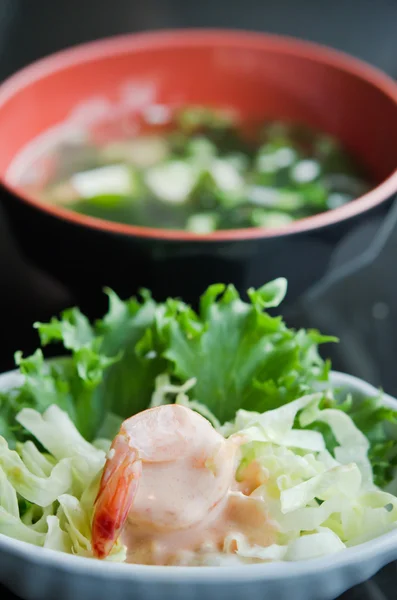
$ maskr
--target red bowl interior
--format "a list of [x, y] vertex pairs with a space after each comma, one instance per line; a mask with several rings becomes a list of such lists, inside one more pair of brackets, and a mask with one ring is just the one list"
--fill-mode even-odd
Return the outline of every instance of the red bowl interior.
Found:
[[[184, 31], [124, 36], [88, 44], [59, 53], [26, 68], [0, 86], [0, 181], [24, 200], [59, 217], [90, 226], [137, 235], [190, 239], [193, 234], [130, 226], [107, 222], [75, 214], [58, 207], [44, 205], [15, 187], [7, 175], [11, 163], [26, 144], [47, 130], [69, 119], [73, 109], [85, 102], [90, 102], [86, 109], [90, 117], [107, 102], [117, 108], [123, 95], [132, 110], [138, 103], [187, 104], [192, 103], [236, 108], [244, 117], [285, 119], [306, 123], [336, 136], [365, 164], [379, 185], [363, 197], [341, 208], [296, 222], [286, 228], [283, 232], [307, 230], [347, 218], [370, 208], [391, 196], [397, 189], [397, 84], [375, 69], [357, 60], [334, 51], [296, 40], [243, 32]], [[247, 229], [243, 230], [217, 232], [202, 239], [244, 238], [278, 235], [281, 231]]]

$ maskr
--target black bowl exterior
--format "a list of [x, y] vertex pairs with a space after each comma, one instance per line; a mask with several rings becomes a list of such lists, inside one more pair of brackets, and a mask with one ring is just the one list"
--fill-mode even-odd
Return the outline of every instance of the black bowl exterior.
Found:
[[157, 300], [177, 296], [194, 305], [207, 286], [213, 283], [233, 283], [242, 295], [251, 287], [257, 287], [274, 278], [284, 276], [289, 284], [287, 303], [292, 303], [324, 275], [334, 250], [341, 239], [359, 223], [387, 210], [388, 201], [356, 217], [318, 229], [273, 237], [219, 241], [187, 241], [140, 237], [91, 228], [58, 218], [24, 202], [3, 189], [2, 199], [17, 241], [28, 260], [68, 287], [76, 301], [91, 316], [99, 316], [106, 307], [106, 298], [102, 291], [105, 286], [111, 287], [123, 298], [136, 294], [140, 288], [149, 288]]

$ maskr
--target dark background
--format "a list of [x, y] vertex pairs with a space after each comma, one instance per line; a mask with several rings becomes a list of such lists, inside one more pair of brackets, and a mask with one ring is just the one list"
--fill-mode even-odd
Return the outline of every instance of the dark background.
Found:
[[[105, 0], [0, 0], [0, 81], [23, 66], [42, 56], [71, 45], [114, 34], [162, 28], [207, 27], [242, 28], [291, 35], [335, 47], [368, 61], [397, 79], [397, 0]], [[380, 271], [364, 273], [358, 285], [341, 284], [335, 297], [340, 322], [352, 321], [356, 339], [343, 356], [337, 356], [337, 366], [361, 375], [347, 357], [359, 348], [368, 348], [364, 359], [360, 354], [360, 365], [364, 364], [368, 379], [377, 384], [382, 383], [388, 391], [397, 390], [397, 376], [393, 357], [397, 357], [397, 346], [394, 342], [397, 320], [391, 311], [376, 312], [365, 304], [366, 292], [376, 284], [383, 307], [397, 306], [397, 246], [391, 244], [388, 257]], [[8, 229], [0, 206], [0, 371], [12, 367], [12, 352], [21, 347], [27, 353], [35, 348], [37, 341], [31, 325], [35, 319], [45, 319], [74, 301], [68, 292], [29, 266], [28, 257], [21, 256]], [[396, 597], [396, 568], [393, 564], [374, 580], [350, 593], [346, 598], [379, 600]], [[348, 255], [360, 254], [383, 225], [379, 220], [356, 234], [348, 245]], [[306, 310], [296, 310], [294, 316], [298, 325], [316, 325], [314, 314], [308, 303]], [[350, 307], [340, 300], [349, 288], [352, 300]], [[379, 325], [368, 334], [368, 323], [373, 316]], [[317, 303], [322, 314], [326, 315], [324, 294]], [[356, 313], [362, 316], [357, 320], [349, 318]], [[359, 290], [355, 296], [352, 287]], [[385, 320], [386, 312], [390, 318]]]
[[198, 27], [222, 27], [250, 29], [291, 35], [327, 44], [351, 53], [373, 63], [397, 77], [397, 1], [391, 0], [149, 0], [0, 0], [0, 76], [4, 77], [32, 60], [61, 48], [95, 38], [126, 32], [163, 28]]
[[[38, 58], [68, 46], [97, 38], [121, 33], [163, 28], [206, 27], [242, 28], [290, 35], [326, 44], [350, 53], [370, 62], [397, 78], [397, 0], [203, 0], [199, 2], [195, 0], [0, 0], [0, 81], [20, 68]], [[35, 320], [47, 318], [73, 301], [68, 293], [28, 267], [25, 258], [21, 257], [10, 236], [0, 205], [0, 314], [2, 318], [0, 357], [0, 371], [13, 366], [13, 351], [21, 347], [27, 352], [34, 350], [37, 340], [30, 324]], [[374, 367], [373, 383], [381, 383]], [[306, 318], [301, 323], [307, 325]]]
[[[290, 35], [332, 46], [368, 61], [397, 78], [397, 0], [203, 0], [199, 2], [195, 0], [0, 0], [0, 81], [29, 62], [62, 48], [93, 39], [120, 33], [164, 28], [207, 27], [242, 28]], [[26, 258], [20, 256], [8, 230], [0, 205], [0, 313], [2, 317], [0, 355], [0, 370], [11, 368], [13, 364], [13, 352], [20, 348], [29, 353], [36, 348], [37, 338], [30, 325], [37, 319], [45, 320], [74, 301], [67, 292], [27, 265]], [[375, 334], [371, 331], [365, 340], [360, 335], [351, 348], [344, 342], [341, 346], [344, 356], [337, 355], [334, 360], [337, 367], [366, 378], [376, 385], [383, 384], [386, 389], [397, 393], [397, 378], [392, 371], [380, 368], [379, 364], [384, 362], [385, 351], [373, 353], [373, 336], [378, 347], [384, 349], [383, 335], [377, 326]], [[347, 253], [360, 253], [381, 223], [375, 222], [371, 230], [356, 236]], [[392, 272], [383, 274], [383, 281], [387, 283], [386, 295], [392, 304], [397, 298], [397, 286], [390, 285], [396, 275]], [[313, 311], [306, 310], [309, 316], [297, 313], [296, 325], [320, 326], [328, 330], [327, 324], [314, 322]], [[366, 313], [372, 309], [368, 306], [355, 324], [355, 331], [368, 331], [362, 322], [373, 318]], [[357, 364], [348, 359], [362, 346], [367, 347], [367, 356]], [[387, 339], [388, 353], [397, 352]], [[382, 323], [383, 332], [395, 324]], [[354, 299], [355, 305], [363, 300], [362, 293]], [[350, 315], [344, 319], [351, 322]]]

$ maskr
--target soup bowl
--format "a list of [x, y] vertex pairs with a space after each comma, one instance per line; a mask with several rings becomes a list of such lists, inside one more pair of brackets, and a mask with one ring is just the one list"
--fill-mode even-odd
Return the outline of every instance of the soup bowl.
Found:
[[[128, 295], [143, 287], [150, 288], [156, 297], [179, 296], [191, 302], [210, 284], [219, 281], [232, 282], [241, 291], [281, 275], [289, 279], [289, 301], [293, 301], [326, 271], [336, 244], [361, 221], [385, 210], [397, 189], [397, 84], [376, 69], [338, 52], [298, 40], [246, 32], [186, 30], [130, 35], [93, 42], [61, 52], [27, 67], [0, 85], [0, 176], [2, 199], [18, 241], [29, 260], [69, 287], [82, 307], [91, 315], [100, 310], [101, 288], [106, 285], [114, 288], [122, 295]], [[194, 104], [231, 108], [247, 118], [296, 121], [336, 136], [367, 169], [377, 185], [363, 196], [339, 208], [294, 222], [280, 229], [253, 228], [219, 231], [206, 235], [116, 223], [85, 216], [39, 200], [18, 185], [18, 174], [38, 143], [49, 144], [64, 128], [93, 125], [109, 117], [121, 119], [154, 104], [173, 105]]]
[[[397, 531], [393, 530], [370, 541], [323, 557], [296, 562], [275, 562], [264, 564], [215, 567], [179, 567], [132, 565], [102, 561], [67, 554], [35, 546], [0, 535], [0, 583], [5, 585], [24, 600], [51, 600], [58, 597], [68, 600], [83, 597], [87, 600], [120, 600], [125, 599], [150, 600], [198, 600], [204, 597], [210, 600], [239, 600], [242, 596], [248, 600], [261, 600], [265, 598], [281, 600], [332, 600], [348, 589], [371, 577], [386, 564], [397, 558]], [[345, 374], [333, 372], [331, 378], [332, 386], [352, 394], [356, 401], [378, 395], [378, 390], [361, 380]], [[16, 387], [21, 383], [21, 375], [14, 371], [0, 376], [0, 392]], [[397, 400], [385, 395], [382, 400], [387, 407], [397, 408]]]

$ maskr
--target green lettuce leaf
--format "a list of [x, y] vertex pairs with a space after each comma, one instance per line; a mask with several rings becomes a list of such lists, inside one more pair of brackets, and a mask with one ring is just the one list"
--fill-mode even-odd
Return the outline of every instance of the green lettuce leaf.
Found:
[[[101, 352], [107, 356], [119, 357], [105, 374], [101, 392], [106, 411], [110, 411], [124, 418], [141, 411], [148, 407], [154, 389], [156, 377], [166, 369], [166, 362], [161, 355], [160, 342], [155, 336], [155, 318], [159, 308], [148, 292], [144, 291], [140, 301], [134, 298], [126, 302], [122, 302], [114, 292], [108, 289], [109, 303], [109, 311], [102, 321], [96, 323], [96, 334], [102, 336]], [[150, 341], [146, 350], [146, 340]]]
[[[278, 306], [286, 293], [286, 280], [281, 278], [248, 292], [248, 301], [243, 301], [233, 286], [220, 284], [210, 286], [201, 298], [197, 312], [179, 299], [169, 299], [163, 303], [157, 303], [146, 290], [139, 297], [122, 301], [112, 290], [107, 290], [109, 309], [103, 319], [91, 324], [78, 308], [68, 309], [48, 323], [36, 323], [42, 347], [57, 344], [63, 358], [46, 362], [41, 347], [29, 358], [16, 353], [16, 361], [24, 380], [20, 388], [0, 394], [0, 432], [11, 448], [33, 437], [15, 419], [16, 414], [26, 407], [42, 413], [51, 405], [56, 405], [67, 413], [85, 439], [91, 441], [98, 437], [113, 438], [122, 420], [150, 406], [163, 401], [186, 403], [210, 417], [214, 425], [232, 420], [240, 409], [261, 413], [282, 406], [316, 390], [321, 382], [329, 382], [330, 363], [321, 359], [319, 345], [336, 340], [315, 331], [289, 329], [280, 316], [273, 316], [267, 310]], [[335, 408], [346, 412], [369, 440], [369, 455], [376, 483], [383, 487], [393, 480], [397, 464], [397, 450], [387, 425], [396, 426], [397, 412], [381, 405], [381, 397], [358, 403], [348, 398], [343, 401], [324, 398], [322, 408]], [[333, 451], [337, 442], [327, 424], [316, 422], [306, 427], [319, 431], [324, 437], [328, 451]], [[193, 386], [184, 387], [190, 380], [195, 382]]]
[[[156, 304], [146, 292], [139, 301], [134, 298], [123, 303], [115, 293], [109, 290], [109, 310], [103, 319], [92, 325], [77, 307], [63, 312], [60, 318], [54, 318], [48, 323], [36, 323], [42, 346], [50, 344], [62, 344], [61, 354], [69, 354], [63, 358], [46, 362], [40, 348], [31, 356], [24, 358], [20, 352], [16, 354], [16, 362], [25, 381], [20, 389], [0, 395], [0, 433], [12, 444], [26, 438], [26, 432], [15, 423], [15, 415], [23, 408], [31, 408], [43, 412], [54, 403], [67, 413], [87, 440], [93, 440], [100, 429], [107, 435], [116, 432], [120, 420], [140, 411], [149, 405], [154, 388], [156, 376], [165, 369], [166, 362], [159, 353], [154, 353], [152, 336], [150, 350], [144, 353], [139, 346], [154, 326]], [[110, 431], [108, 425], [110, 420], [113, 424]]]
[[164, 355], [173, 365], [172, 374], [181, 381], [196, 378], [197, 383], [194, 389], [195, 399], [208, 407], [221, 422], [233, 419], [238, 409], [262, 412], [282, 405], [296, 399], [313, 389], [314, 383], [328, 379], [329, 365], [322, 360], [317, 352], [318, 344], [335, 340], [312, 331], [296, 331], [288, 328], [280, 317], [272, 317], [263, 309], [275, 306], [282, 298], [285, 291], [285, 280], [281, 279], [249, 292], [250, 303], [243, 302], [233, 286], [214, 285], [210, 287], [201, 299], [199, 314], [188, 315], [184, 312], [175, 314], [164, 327], [168, 334]]

